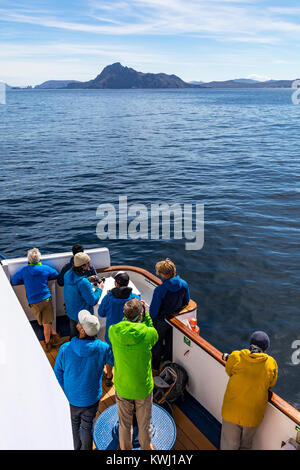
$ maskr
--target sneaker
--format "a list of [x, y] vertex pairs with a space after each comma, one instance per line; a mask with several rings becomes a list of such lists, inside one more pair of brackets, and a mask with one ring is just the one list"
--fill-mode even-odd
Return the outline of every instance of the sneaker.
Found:
[[59, 346], [65, 343], [65, 342], [69, 340], [65, 338], [61, 338], [59, 334], [54, 334], [56, 335], [52, 335], [50, 341], [51, 345], [55, 347]]

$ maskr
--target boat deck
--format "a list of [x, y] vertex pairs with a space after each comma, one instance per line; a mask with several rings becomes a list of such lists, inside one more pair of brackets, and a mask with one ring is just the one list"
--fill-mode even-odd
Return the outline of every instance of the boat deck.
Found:
[[[216, 450], [216, 448], [207, 438], [190, 420], [177, 405], [174, 410], [173, 416], [177, 429], [177, 438], [172, 450]], [[102, 388], [103, 386], [103, 392], [96, 417], [108, 407], [115, 403], [115, 392], [114, 387], [107, 387], [103, 379]], [[58, 348], [52, 348], [51, 352], [47, 353], [44, 346], [44, 341], [40, 341], [43, 348], [52, 367], [54, 367], [55, 360], [58, 352]]]

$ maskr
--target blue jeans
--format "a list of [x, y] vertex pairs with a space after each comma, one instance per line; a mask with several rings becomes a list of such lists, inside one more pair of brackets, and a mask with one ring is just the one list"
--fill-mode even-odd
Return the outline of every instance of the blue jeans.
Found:
[[97, 403], [91, 406], [87, 407], [77, 407], [70, 404], [73, 438], [74, 446], [74, 450], [92, 450], [93, 442], [93, 423], [98, 409], [99, 403], [98, 401]]
[[78, 331], [76, 327], [76, 326], [78, 322], [75, 321], [71, 319], [69, 319], [70, 331], [70, 340], [74, 337], [78, 335]]

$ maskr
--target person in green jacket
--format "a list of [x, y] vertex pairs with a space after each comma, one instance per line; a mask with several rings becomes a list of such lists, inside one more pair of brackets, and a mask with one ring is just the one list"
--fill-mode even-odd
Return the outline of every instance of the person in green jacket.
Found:
[[120, 450], [132, 450], [132, 426], [133, 414], [135, 409], [139, 432], [138, 436], [140, 445], [142, 450], [153, 450], [152, 437], [152, 427], [151, 423], [154, 381], [153, 381], [151, 359], [151, 350], [158, 339], [158, 334], [152, 323], [151, 317], [146, 312], [144, 303], [137, 298], [127, 301], [124, 307], [124, 317], [122, 321], [109, 327], [108, 334], [112, 346], [114, 361], [116, 400], [118, 408]]

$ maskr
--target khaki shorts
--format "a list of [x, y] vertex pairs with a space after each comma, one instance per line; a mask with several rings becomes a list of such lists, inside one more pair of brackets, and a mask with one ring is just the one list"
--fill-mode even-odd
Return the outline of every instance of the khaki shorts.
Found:
[[54, 318], [54, 314], [52, 306], [51, 297], [49, 298], [44, 300], [40, 302], [33, 304], [30, 305], [31, 311], [34, 316], [38, 322], [39, 325], [50, 324], [53, 322]]

